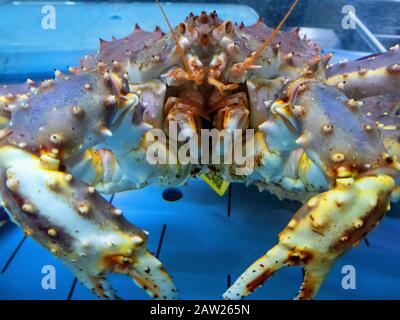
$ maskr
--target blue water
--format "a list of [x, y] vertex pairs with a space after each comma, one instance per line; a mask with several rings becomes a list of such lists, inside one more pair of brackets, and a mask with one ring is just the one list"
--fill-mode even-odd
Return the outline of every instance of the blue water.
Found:
[[[187, 186], [180, 188], [184, 197], [175, 202], [167, 202], [162, 198], [163, 188], [149, 187], [138, 191], [121, 193], [115, 196], [113, 203], [122, 210], [132, 222], [150, 232], [149, 247], [151, 251], [160, 253], [160, 258], [169, 272], [173, 277], [183, 299], [220, 299], [229, 281], [233, 282], [250, 263], [276, 243], [278, 233], [287, 223], [300, 204], [296, 202], [282, 201], [266, 192], [260, 194], [255, 187], [246, 188], [242, 185], [233, 185], [230, 193], [220, 197], [201, 181], [191, 179]], [[165, 31], [166, 26], [155, 4], [84, 4], [56, 3], [57, 25], [56, 30], [43, 30], [41, 26], [41, 4], [0, 4], [0, 80], [15, 81], [28, 77], [37, 78], [50, 76], [53, 68], [64, 69], [69, 65], [76, 65], [79, 58], [85, 53], [96, 51], [98, 46], [98, 36], [110, 41], [112, 35], [119, 37], [127, 35], [137, 21], [144, 29], [153, 30], [158, 23]], [[400, 297], [400, 262], [398, 251], [400, 220], [393, 217], [397, 214], [393, 212], [368, 237], [369, 246], [364, 242], [337, 261], [319, 295], [318, 299], [394, 299]], [[24, 238], [22, 231], [9, 224], [0, 229], [0, 299], [97, 299], [94, 295], [80, 284], [74, 285], [74, 275], [49, 253], [29, 238]], [[202, 10], [211, 11], [215, 9], [222, 18], [243, 21], [248, 24], [255, 22], [258, 16], [254, 10], [246, 6], [218, 5], [175, 4], [165, 6], [172, 24], [179, 22], [191, 11], [198, 13]], [[288, 299], [296, 294], [301, 282], [301, 270], [297, 268], [287, 268], [274, 275], [265, 285], [249, 298], [254, 299]], [[125, 299], [147, 299], [147, 295], [135, 286], [128, 278], [121, 276], [111, 276], [118, 293]], [[56, 290], [43, 290], [41, 286], [43, 265], [54, 265], [57, 273]], [[356, 270], [356, 290], [344, 290], [341, 285], [343, 276], [342, 267], [352, 265]], [[360, 53], [337, 51], [336, 61], [345, 58], [353, 59], [359, 57]]]

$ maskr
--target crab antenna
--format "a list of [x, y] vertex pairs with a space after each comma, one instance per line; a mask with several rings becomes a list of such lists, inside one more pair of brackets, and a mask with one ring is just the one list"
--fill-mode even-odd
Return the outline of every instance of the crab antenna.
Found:
[[175, 43], [176, 47], [178, 53], [181, 57], [182, 58], [185, 69], [188, 74], [190, 78], [193, 78], [192, 73], [189, 66], [189, 63], [183, 49], [182, 48], [179, 43], [177, 36], [170, 23], [163, 8], [162, 8], [161, 4], [159, 0], [156, 0], [157, 5], [158, 5], [167, 24], [169, 28], [173, 39]]
[[267, 39], [252, 55], [252, 56], [248, 58], [253, 61], [259, 57], [264, 49], [268, 46], [281, 28], [285, 22], [289, 17], [296, 6], [299, 0], [295, 0], [291, 6], [289, 10], [285, 16], [280, 22]]

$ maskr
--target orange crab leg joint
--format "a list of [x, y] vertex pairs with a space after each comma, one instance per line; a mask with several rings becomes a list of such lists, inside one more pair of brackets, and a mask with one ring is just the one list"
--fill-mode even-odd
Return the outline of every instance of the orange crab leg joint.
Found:
[[211, 76], [208, 77], [208, 83], [213, 86], [214, 86], [221, 92], [223, 92], [229, 90], [233, 90], [238, 88], [238, 84], [225, 84], [223, 83]]
[[175, 43], [178, 54], [181, 56], [185, 69], [188, 74], [188, 79], [191, 80], [193, 79], [193, 75], [189, 65], [189, 63], [184, 51], [180, 45], [177, 36], [168, 19], [164, 10], [161, 5], [160, 1], [156, 0], [157, 5], [158, 5], [167, 24], [170, 30], [172, 36]]

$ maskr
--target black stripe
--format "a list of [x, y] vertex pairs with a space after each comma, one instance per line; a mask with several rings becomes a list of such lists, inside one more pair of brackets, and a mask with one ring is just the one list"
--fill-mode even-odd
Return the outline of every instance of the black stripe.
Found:
[[231, 206], [232, 190], [232, 185], [230, 185], [228, 189], [228, 200], [227, 213], [227, 217], [231, 217]]
[[18, 252], [25, 240], [26, 240], [27, 236], [25, 235], [21, 240], [15, 249], [12, 254], [9, 258], [7, 262], [1, 272], [1, 274], [5, 273], [10, 264]]
[[73, 282], [70, 289], [67, 299], [67, 300], [71, 300], [73, 294], [77, 283], [77, 278], [74, 278]]
[[113, 201], [115, 196], [115, 194], [112, 194], [112, 195], [109, 200], [110, 205]]
[[161, 251], [161, 250], [164, 239], [167, 226], [168, 225], [164, 224], [162, 230], [158, 246], [156, 254], [156, 256], [158, 259]]

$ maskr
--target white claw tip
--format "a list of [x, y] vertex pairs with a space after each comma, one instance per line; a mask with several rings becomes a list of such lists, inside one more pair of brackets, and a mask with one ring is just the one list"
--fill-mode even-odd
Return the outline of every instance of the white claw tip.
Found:
[[46, 183], [49, 188], [51, 189], [55, 189], [57, 185], [57, 181], [53, 178], [52, 177], [48, 179]]
[[50, 141], [55, 144], [60, 144], [64, 140], [62, 135], [60, 134], [55, 133], [50, 136]]
[[17, 191], [19, 186], [19, 181], [17, 179], [13, 178], [9, 178], [8, 180], [7, 178], [6, 185], [9, 189], [13, 191]]
[[91, 186], [89, 186], [88, 189], [88, 193], [90, 194], [94, 194], [95, 192], [95, 188]]
[[27, 213], [31, 214], [35, 214], [36, 212], [36, 211], [33, 205], [29, 203], [26, 203], [22, 205], [22, 210]]
[[106, 105], [114, 105], [117, 101], [115, 96], [113, 95], [111, 95], [107, 97], [106, 96], [105, 101]]
[[28, 78], [26, 81], [26, 83], [29, 85], [27, 86], [31, 86], [35, 85], [35, 82], [31, 79]]
[[48, 229], [48, 235], [51, 237], [56, 237], [57, 235], [57, 230], [53, 228], [49, 228], [51, 229]]
[[57, 78], [62, 77], [63, 74], [62, 73], [60, 70], [55, 70], [54, 73], [55, 73], [55, 77]]
[[101, 130], [101, 132], [104, 136], [111, 137], [113, 136], [112, 131], [105, 127], [104, 126]]
[[81, 115], [83, 111], [81, 107], [76, 105], [77, 106], [73, 106], [72, 109], [72, 113], [75, 115]]
[[81, 202], [80, 204], [79, 202], [78, 209], [79, 213], [84, 214], [88, 214], [90, 210], [90, 208], [89, 204], [85, 202]]
[[138, 236], [134, 236], [132, 239], [134, 244], [138, 245], [142, 243], [143, 243], [143, 239], [142, 238]]
[[122, 211], [119, 209], [116, 208], [112, 209], [112, 211], [113, 215], [120, 216], [122, 215]]
[[340, 90], [344, 90], [345, 83], [346, 82], [342, 81], [337, 84], [337, 88]]

